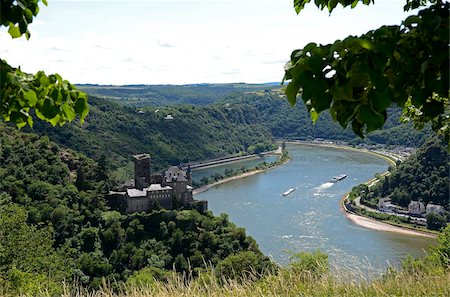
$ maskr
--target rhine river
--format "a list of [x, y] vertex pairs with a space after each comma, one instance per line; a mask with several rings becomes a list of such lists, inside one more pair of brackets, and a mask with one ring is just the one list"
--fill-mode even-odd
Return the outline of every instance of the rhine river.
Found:
[[[435, 243], [434, 239], [373, 230], [354, 225], [344, 216], [339, 207], [339, 199], [353, 187], [370, 179], [376, 174], [386, 171], [389, 165], [384, 159], [367, 153], [325, 147], [290, 144], [287, 148], [293, 159], [286, 164], [262, 173], [218, 185], [205, 192], [196, 195], [195, 199], [208, 200], [208, 208], [216, 215], [227, 213], [231, 221], [238, 226], [246, 228], [247, 234], [256, 239], [261, 250], [280, 264], [287, 264], [291, 253], [319, 250], [328, 254], [332, 267], [361, 271], [365, 274], [379, 274], [390, 264], [395, 265], [407, 255], [422, 256], [429, 245]], [[333, 177], [344, 173], [349, 176], [345, 179], [335, 184], [327, 182]], [[280, 195], [293, 186], [295, 191], [286, 197]], [[206, 174], [201, 169], [193, 172], [193, 177]], [[216, 170], [224, 170], [226, 165], [221, 165]], [[208, 173], [214, 168], [207, 168]]]

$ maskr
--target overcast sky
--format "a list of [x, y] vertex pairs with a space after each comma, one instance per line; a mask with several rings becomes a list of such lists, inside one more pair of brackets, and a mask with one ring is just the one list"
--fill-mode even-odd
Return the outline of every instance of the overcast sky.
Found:
[[371, 7], [359, 5], [354, 9], [338, 9], [330, 15], [325, 11], [319, 11], [312, 3], [297, 16], [293, 8], [293, 0], [259, 1], [252, 0], [224, 1], [76, 1], [48, 0], [49, 7], [42, 6], [38, 16], [30, 27], [31, 37], [28, 41], [24, 38], [12, 40], [4, 28], [0, 32], [0, 57], [7, 60], [10, 64], [27, 72], [43, 70], [48, 74], [57, 72], [73, 83], [121, 84], [176, 84], [244, 82], [249, 83], [280, 82], [284, 73], [283, 66], [294, 49], [300, 48], [310, 42], [329, 43], [350, 35], [359, 35], [385, 24], [399, 24], [406, 15], [403, 11], [404, 1], [378, 1]]

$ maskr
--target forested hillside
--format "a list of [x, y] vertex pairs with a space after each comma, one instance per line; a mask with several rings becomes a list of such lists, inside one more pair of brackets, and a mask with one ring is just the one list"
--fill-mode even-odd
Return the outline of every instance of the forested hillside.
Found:
[[[285, 98], [280, 98], [278, 94], [269, 93], [259, 94], [247, 94], [241, 93], [229, 95], [224, 99], [224, 102], [231, 102], [237, 105], [243, 105], [255, 108], [258, 112], [259, 118], [264, 125], [269, 128], [275, 138], [313, 139], [319, 138], [348, 141], [355, 144], [363, 141], [354, 135], [350, 127], [345, 130], [330, 118], [329, 112], [321, 114], [318, 121], [314, 124], [312, 122], [304, 104], [298, 104], [294, 107], [290, 106]], [[415, 130], [412, 125], [400, 123], [401, 109], [395, 108], [391, 108], [389, 116], [383, 130], [371, 132], [365, 141], [371, 143], [377, 143], [391, 145], [399, 145], [417, 147], [424, 143], [426, 139], [430, 134], [431, 129], [426, 128], [422, 131]]]
[[261, 270], [272, 264], [259, 250], [254, 240], [246, 236], [244, 228], [238, 228], [228, 221], [227, 216], [214, 217], [211, 213], [201, 214], [193, 210], [173, 211], [162, 210], [149, 213], [138, 213], [131, 215], [122, 215], [115, 211], [109, 211], [104, 195], [109, 186], [104, 157], [98, 163], [73, 151], [62, 148], [45, 137], [20, 132], [0, 124], [0, 293], [16, 295], [20, 293], [39, 295], [39, 290], [47, 289], [51, 295], [62, 293], [62, 280], [75, 285], [81, 284], [97, 289], [103, 277], [112, 284], [119, 284], [126, 281], [130, 276], [164, 280], [175, 270], [181, 272], [193, 269], [196, 274], [201, 273], [210, 264], [226, 268], [229, 263], [244, 257], [250, 260], [247, 264]]
[[226, 95], [233, 93], [253, 92], [269, 90], [280, 87], [278, 83], [270, 84], [251, 84], [237, 83], [233, 84], [203, 84], [181, 85], [138, 85], [116, 86], [86, 85], [78, 85], [80, 89], [92, 95], [100, 97], [105, 97], [125, 106], [134, 107], [160, 106], [186, 104], [197, 105], [203, 105], [212, 104], [221, 99]]
[[[270, 131], [259, 122], [256, 109], [245, 106], [234, 106], [230, 108], [223, 105], [199, 106], [185, 105], [170, 107], [156, 107], [138, 111], [132, 108], [123, 107], [108, 100], [90, 96], [90, 112], [83, 126], [73, 123], [67, 124], [60, 128], [53, 128], [48, 124], [40, 122], [35, 124], [34, 131], [41, 134], [46, 135], [63, 146], [82, 152], [91, 157], [97, 159], [104, 153], [113, 166], [123, 165], [130, 159], [132, 154], [141, 153], [150, 153], [152, 157], [152, 163], [153, 169], [161, 169], [171, 165], [193, 161], [219, 157], [227, 155], [246, 152], [248, 146], [257, 146], [269, 150], [275, 147]], [[173, 119], [165, 119], [168, 114], [172, 115]]]
[[[224, 103], [231, 103], [236, 108], [242, 108], [256, 115], [255, 120], [267, 127], [275, 138], [285, 138], [308, 139], [320, 138], [347, 141], [355, 145], [364, 141], [353, 134], [350, 127], [344, 130], [332, 120], [329, 113], [323, 113], [315, 124], [312, 123], [304, 104], [299, 104], [294, 107], [290, 106], [285, 98], [280, 98], [281, 93], [276, 90], [281, 88], [276, 84], [263, 84], [259, 85], [245, 84], [199, 84], [197, 85], [147, 85], [125, 86], [105, 86], [85, 85], [80, 87], [91, 95], [102, 96], [118, 104], [141, 109], [151, 107], [157, 108], [163, 106], [180, 106], [180, 104], [187, 104], [195, 106], [202, 105], [208, 105], [204, 108], [218, 109], [224, 109]], [[383, 130], [371, 132], [364, 142], [418, 147], [425, 141], [430, 134], [431, 129], [427, 127], [422, 131], [417, 131], [409, 124], [400, 123], [401, 108], [390, 108], [388, 119]], [[98, 100], [91, 96], [95, 99], [94, 105], [98, 105]]]
[[388, 177], [387, 176], [380, 182], [371, 188], [370, 192], [366, 193], [362, 196], [362, 200], [371, 201], [375, 206], [379, 198], [386, 197], [390, 197], [393, 203], [402, 206], [407, 207], [411, 200], [422, 200], [426, 205], [430, 202], [444, 206], [448, 212], [450, 209], [450, 196], [449, 187], [450, 183], [449, 170], [449, 163], [447, 146], [443, 140], [437, 137], [433, 137], [426, 142], [415, 154], [395, 168]]

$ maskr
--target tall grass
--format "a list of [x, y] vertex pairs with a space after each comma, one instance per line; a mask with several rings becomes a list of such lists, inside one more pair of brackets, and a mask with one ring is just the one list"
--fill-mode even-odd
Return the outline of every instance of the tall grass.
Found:
[[194, 279], [189, 275], [175, 275], [167, 281], [157, 281], [123, 286], [118, 292], [114, 292], [110, 289], [110, 285], [106, 284], [99, 290], [90, 292], [82, 289], [69, 290], [67, 286], [63, 296], [72, 297], [110, 297], [129, 296], [136, 297], [159, 296], [163, 297], [170, 296], [182, 297], [199, 296], [209, 296], [213, 297], [232, 296], [252, 297], [257, 296], [421, 296], [450, 296], [450, 271], [442, 267], [423, 268], [409, 264], [398, 270], [390, 269], [382, 276], [372, 280], [362, 279], [360, 274], [356, 277], [350, 274], [341, 272], [331, 272], [325, 267], [318, 267], [320, 271], [314, 271], [290, 267], [271, 272], [263, 276], [250, 272], [237, 279], [222, 279], [217, 277], [214, 269]]

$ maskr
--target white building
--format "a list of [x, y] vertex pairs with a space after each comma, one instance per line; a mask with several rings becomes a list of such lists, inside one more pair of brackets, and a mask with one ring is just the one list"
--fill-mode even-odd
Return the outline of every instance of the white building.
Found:
[[426, 212], [426, 208], [423, 202], [415, 201], [411, 201], [408, 206], [408, 212], [412, 215], [419, 216], [423, 216]]
[[432, 213], [435, 214], [442, 216], [443, 216], [447, 213], [446, 212], [444, 207], [440, 205], [429, 203], [428, 203], [426, 207], [426, 214], [427, 216]]

